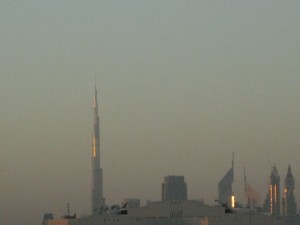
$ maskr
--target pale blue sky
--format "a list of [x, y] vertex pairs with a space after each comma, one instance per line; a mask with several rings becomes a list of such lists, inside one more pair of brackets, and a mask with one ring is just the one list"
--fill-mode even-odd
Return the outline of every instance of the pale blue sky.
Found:
[[[211, 204], [217, 195], [217, 183], [231, 165], [231, 152], [236, 152], [236, 177], [234, 185], [238, 200], [244, 201], [242, 181], [243, 166], [247, 168], [248, 179], [264, 199], [271, 167], [275, 162], [283, 180], [290, 162], [298, 185], [300, 178], [300, 138], [300, 73], [300, 2], [271, 0], [184, 1], [180, 0], [60, 1], [16, 1], [1, 0], [0, 5], [0, 83], [1, 117], [0, 198], [0, 224], [40, 224], [44, 212], [53, 212], [57, 218], [65, 212], [67, 200], [71, 205], [71, 210], [79, 215], [90, 212], [92, 107], [94, 80], [96, 74], [101, 125], [101, 164], [104, 171], [104, 194], [108, 204], [118, 203], [128, 197], [138, 197], [144, 202], [148, 199], [157, 200], [161, 198], [161, 184], [165, 175], [184, 175], [188, 185], [189, 199], [202, 199]], [[300, 205], [300, 192], [296, 189], [297, 200]]]

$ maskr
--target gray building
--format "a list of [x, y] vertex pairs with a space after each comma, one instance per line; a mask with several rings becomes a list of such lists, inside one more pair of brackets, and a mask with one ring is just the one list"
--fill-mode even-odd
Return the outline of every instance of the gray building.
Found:
[[98, 111], [97, 94], [97, 90], [95, 86], [95, 92], [93, 106], [93, 113], [94, 121], [93, 126], [92, 147], [92, 189], [91, 187], [92, 195], [92, 214], [102, 212], [105, 207], [105, 200], [103, 197], [103, 172], [100, 166], [100, 129]]
[[55, 219], [54, 218], [52, 213], [45, 213], [43, 217], [42, 225], [48, 225], [48, 221], [51, 220]]
[[164, 178], [164, 182], [162, 185], [162, 200], [187, 200], [187, 185], [184, 181], [184, 176], [167, 176], [165, 177]]
[[269, 188], [268, 186], [268, 191], [265, 202], [264, 207], [264, 211], [271, 214], [272, 215], [276, 215], [276, 216], [280, 215], [281, 210], [280, 197], [280, 177], [278, 174], [278, 172], [276, 167], [275, 165], [272, 169], [270, 179]]
[[297, 210], [297, 204], [295, 198], [295, 180], [292, 173], [290, 165], [289, 165], [287, 174], [285, 178], [285, 182], [282, 205], [282, 210], [283, 216], [296, 216]]
[[151, 204], [130, 210], [127, 215], [115, 214], [95, 214], [89, 217], [74, 219], [70, 219], [48, 220], [48, 225], [225, 225], [299, 225], [299, 217], [293, 217], [292, 220], [288, 220], [284, 217], [276, 217], [251, 211], [228, 213], [226, 214], [223, 207], [218, 207], [205, 205], [203, 202], [195, 200], [183, 201], [175, 200], [177, 201], [164, 201], [151, 203]]
[[222, 202], [227, 204], [229, 206], [233, 205], [232, 204], [231, 200], [233, 195], [232, 186], [234, 179], [234, 158], [233, 156], [232, 162], [232, 166], [222, 179], [219, 181], [218, 186], [218, 200]]

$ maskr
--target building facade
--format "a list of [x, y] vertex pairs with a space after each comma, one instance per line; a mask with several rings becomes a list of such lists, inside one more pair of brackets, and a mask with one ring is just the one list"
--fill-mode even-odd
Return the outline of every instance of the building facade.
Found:
[[164, 178], [164, 182], [162, 185], [162, 200], [183, 200], [181, 201], [187, 200], [187, 185], [184, 181], [184, 176], [167, 176], [165, 177]]
[[297, 204], [295, 198], [295, 180], [292, 173], [290, 165], [289, 165], [287, 174], [285, 178], [284, 191], [283, 195], [282, 208], [282, 212], [283, 216], [295, 216], [297, 212]]
[[225, 225], [299, 225], [299, 218], [295, 217], [294, 221], [289, 221], [285, 220], [285, 217], [276, 217], [251, 211], [230, 213], [225, 213], [223, 207], [218, 207], [205, 205], [203, 202], [195, 200], [190, 201], [164, 201], [151, 203], [151, 204], [130, 210], [127, 215], [115, 214], [96, 214], [88, 217], [68, 220], [49, 220], [47, 225]]
[[278, 174], [278, 172], [276, 167], [275, 165], [272, 169], [271, 173], [269, 186], [264, 208], [266, 212], [270, 213], [272, 215], [280, 215], [281, 210], [280, 197], [280, 177]]
[[232, 166], [222, 179], [219, 181], [218, 186], [218, 200], [223, 203], [227, 204], [228, 206], [232, 206], [234, 200], [232, 186], [234, 179], [234, 157], [232, 160]]

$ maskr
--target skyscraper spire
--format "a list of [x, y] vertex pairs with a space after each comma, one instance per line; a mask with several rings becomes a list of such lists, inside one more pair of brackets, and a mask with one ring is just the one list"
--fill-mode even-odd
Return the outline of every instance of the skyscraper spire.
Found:
[[281, 207], [280, 200], [280, 177], [278, 173], [276, 165], [275, 164], [272, 168], [270, 179], [270, 181], [267, 196], [266, 198], [264, 207], [266, 212], [270, 213], [272, 215], [276, 215], [276, 216], [280, 215], [281, 211], [280, 212]]
[[289, 164], [287, 174], [285, 178], [284, 190], [283, 197], [283, 207], [282, 211], [284, 216], [295, 216], [297, 212], [297, 204], [295, 198], [295, 193], [294, 195], [295, 189], [295, 179], [294, 179], [290, 165]]
[[103, 197], [103, 173], [101, 168], [100, 167], [100, 128], [98, 112], [97, 93], [97, 89], [95, 85], [95, 92], [93, 104], [93, 112], [94, 116], [93, 127], [92, 148], [92, 213], [100, 213], [103, 211], [105, 204], [105, 200]]

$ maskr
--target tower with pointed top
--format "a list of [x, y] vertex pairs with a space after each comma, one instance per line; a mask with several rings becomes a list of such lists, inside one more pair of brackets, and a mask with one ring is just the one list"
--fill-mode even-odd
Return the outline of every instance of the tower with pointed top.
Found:
[[277, 169], [275, 165], [272, 169], [271, 173], [270, 180], [267, 197], [265, 201], [265, 205], [264, 207], [266, 212], [270, 213], [272, 215], [280, 215], [280, 177], [277, 170]]
[[100, 167], [100, 128], [98, 111], [97, 94], [97, 90], [95, 86], [95, 93], [93, 103], [93, 126], [92, 147], [92, 200], [92, 214], [98, 213], [102, 212], [105, 206], [105, 200], [103, 197], [103, 172], [101, 168]]
[[295, 216], [297, 212], [297, 204], [295, 200], [295, 193], [294, 195], [295, 189], [295, 180], [292, 173], [290, 165], [289, 165], [287, 174], [285, 178], [285, 182], [282, 205], [283, 205], [282, 212], [283, 212], [283, 216]]
[[222, 179], [219, 181], [218, 186], [218, 200], [229, 205], [230, 206], [234, 205], [234, 197], [233, 193], [232, 186], [234, 179], [234, 153], [232, 156], [232, 166]]

